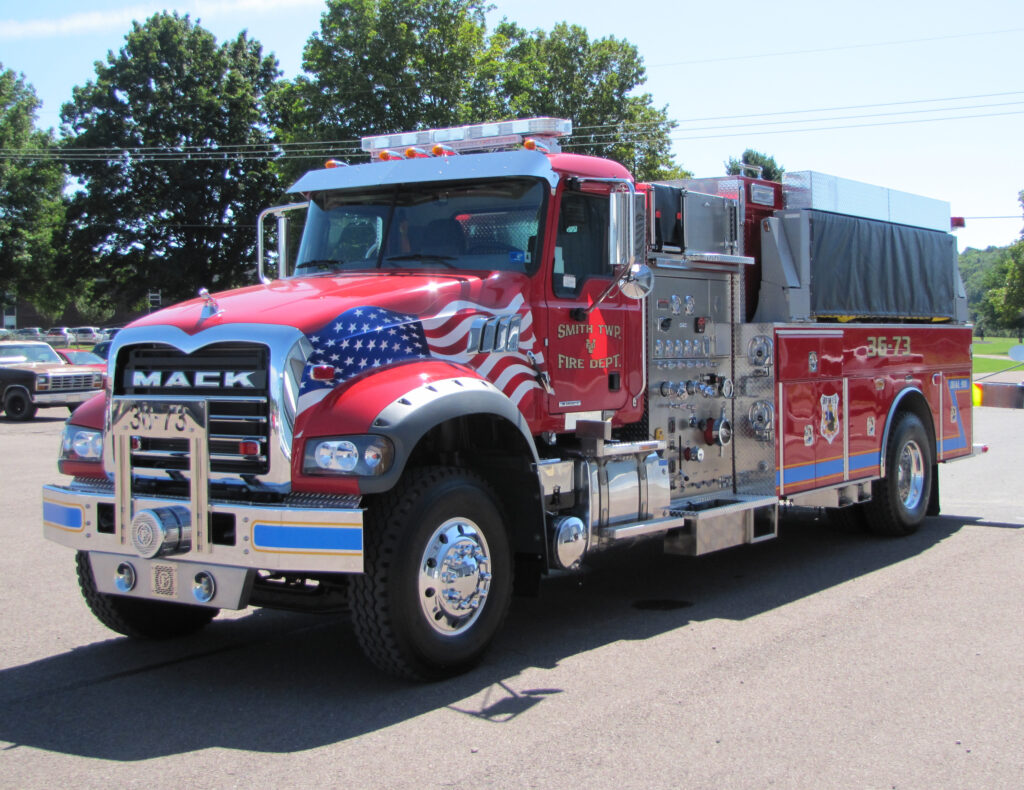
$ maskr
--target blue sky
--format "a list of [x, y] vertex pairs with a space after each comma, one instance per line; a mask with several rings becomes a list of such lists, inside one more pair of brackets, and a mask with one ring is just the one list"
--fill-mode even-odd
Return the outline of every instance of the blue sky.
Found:
[[[1024, 223], [1016, 196], [1024, 186], [1024, 86], [1019, 54], [1024, 48], [1024, 18], [1019, 0], [975, 0], [969, 3], [940, 0], [864, 0], [856, 4], [798, 0], [755, 3], [742, 0], [722, 3], [652, 0], [634, 5], [581, 0], [502, 0], [489, 17], [492, 23], [505, 16], [528, 28], [549, 28], [563, 20], [585, 26], [593, 39], [613, 34], [637, 45], [649, 71], [646, 88], [680, 125], [673, 136], [677, 161], [698, 175], [720, 175], [725, 161], [751, 147], [773, 155], [787, 170], [814, 170], [949, 201], [953, 214], [969, 217], [967, 227], [957, 232], [961, 248], [1008, 244], [1019, 237]], [[166, 9], [190, 14], [223, 40], [245, 29], [278, 57], [287, 77], [299, 73], [303, 45], [318, 26], [324, 0], [181, 0], [172, 4], [142, 0], [38, 0], [32, 3], [5, 3], [0, 12], [0, 63], [25, 74], [44, 102], [39, 121], [45, 127], [58, 125], [60, 104], [69, 99], [72, 87], [93, 78], [93, 62], [120, 48], [132, 21]]]

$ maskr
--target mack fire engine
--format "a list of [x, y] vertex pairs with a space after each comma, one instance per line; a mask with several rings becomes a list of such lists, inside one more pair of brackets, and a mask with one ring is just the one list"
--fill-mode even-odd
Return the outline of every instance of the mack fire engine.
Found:
[[776, 537], [781, 505], [823, 508], [832, 517], [886, 535], [908, 535], [939, 508], [937, 465], [973, 454], [970, 330], [946, 203], [813, 172], [789, 173], [780, 184], [751, 175], [641, 184], [618, 162], [562, 151], [570, 121], [538, 118], [364, 138], [371, 161], [347, 166], [334, 161], [301, 177], [291, 190], [300, 200], [268, 209], [258, 218], [258, 285], [200, 297], [146, 316], [118, 334], [110, 350], [106, 391], [77, 409], [64, 430], [59, 469], [72, 480], [43, 488], [44, 536], [74, 549], [84, 601], [103, 624], [133, 638], [166, 638], [198, 631], [220, 610], [256, 606], [319, 611], [350, 609], [355, 636], [371, 661], [389, 673], [421, 679], [454, 675], [478, 661], [499, 630], [514, 590], [531, 591], [545, 574], [577, 571], [593, 554], [641, 540], [660, 540], [666, 552], [695, 555]]

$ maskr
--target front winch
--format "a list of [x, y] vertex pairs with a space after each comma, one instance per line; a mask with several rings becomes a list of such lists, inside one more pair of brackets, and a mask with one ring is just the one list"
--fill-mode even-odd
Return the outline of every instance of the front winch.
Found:
[[133, 516], [129, 530], [131, 542], [140, 557], [149, 559], [157, 557], [189, 552], [191, 545], [191, 515], [189, 509], [179, 506], [170, 506], [141, 510]]

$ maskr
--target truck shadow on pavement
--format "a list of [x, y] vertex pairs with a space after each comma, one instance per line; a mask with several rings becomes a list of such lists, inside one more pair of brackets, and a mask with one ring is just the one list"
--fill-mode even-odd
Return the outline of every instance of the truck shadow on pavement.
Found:
[[555, 669], [563, 659], [625, 640], [642, 640], [714, 618], [741, 621], [925, 552], [972, 522], [959, 516], [929, 519], [919, 532], [907, 539], [889, 540], [839, 532], [806, 516], [785, 521], [779, 539], [696, 558], [662, 555], [659, 543], [641, 545], [578, 576], [564, 576], [543, 582], [539, 598], [515, 598], [506, 625], [484, 664], [462, 677], [429, 685], [409, 684], [383, 676], [363, 660], [344, 616], [316, 616], [257, 610], [241, 617], [220, 617], [201, 634], [171, 643], [138, 643], [116, 637], [0, 672], [0, 738], [8, 750], [24, 747], [108, 760], [135, 761], [217, 747], [273, 753], [307, 750], [353, 738], [441, 708], [497, 722], [516, 719], [561, 690], [557, 688], [517, 689], [516, 675], [532, 668]]

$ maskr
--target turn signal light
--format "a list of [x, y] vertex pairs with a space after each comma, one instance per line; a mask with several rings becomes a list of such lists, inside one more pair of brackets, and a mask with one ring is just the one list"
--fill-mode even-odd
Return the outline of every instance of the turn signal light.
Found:
[[260, 456], [260, 442], [253, 440], [244, 440], [239, 442], [239, 455], [246, 456]]

